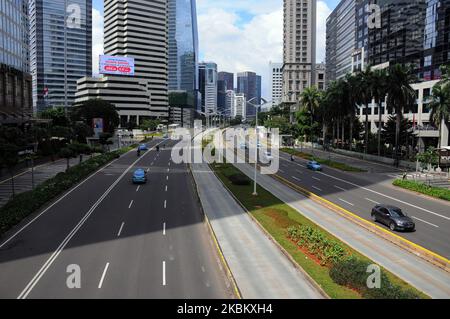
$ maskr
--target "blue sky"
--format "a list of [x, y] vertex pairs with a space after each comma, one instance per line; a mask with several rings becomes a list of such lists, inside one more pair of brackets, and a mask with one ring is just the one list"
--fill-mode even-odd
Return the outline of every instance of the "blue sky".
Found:
[[[263, 95], [267, 98], [270, 90], [269, 75], [269, 61], [276, 62], [282, 62], [282, 24], [283, 17], [282, 12], [283, 0], [197, 0], [200, 50], [200, 60], [213, 61], [217, 63], [220, 71], [227, 71], [235, 73], [246, 71], [254, 71], [263, 76]], [[325, 55], [325, 21], [327, 17], [341, 0], [317, 0], [317, 62], [323, 62]], [[93, 0], [94, 11], [93, 16], [94, 57], [93, 66], [94, 70], [98, 70], [98, 55], [102, 53], [102, 32], [103, 0]]]

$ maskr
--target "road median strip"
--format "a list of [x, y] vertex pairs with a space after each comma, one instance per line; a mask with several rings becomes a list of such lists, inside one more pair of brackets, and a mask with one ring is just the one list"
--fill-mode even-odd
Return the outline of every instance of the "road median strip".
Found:
[[297, 185], [278, 175], [273, 175], [271, 176], [287, 186], [318, 203], [328, 208], [349, 220], [389, 241], [421, 258], [450, 273], [450, 261], [444, 257], [433, 252], [387, 230], [373, 223], [368, 221], [361, 217], [329, 201], [322, 197], [315, 194], [304, 188]]
[[[263, 231], [298, 268], [318, 287], [329, 297], [337, 299], [364, 298], [379, 298], [380, 294], [376, 292], [367, 290], [360, 282], [352, 281], [340, 281], [343, 285], [339, 284], [339, 276], [331, 278], [331, 271], [344, 266], [350, 259], [360, 266], [374, 264], [371, 260], [356, 251], [329, 233], [258, 185], [258, 197], [252, 196], [252, 188], [251, 181], [246, 186], [242, 179], [228, 178], [237, 174], [245, 175], [237, 168], [230, 164], [211, 164], [210, 166], [223, 185]], [[391, 273], [383, 269], [382, 272], [388, 283], [383, 294], [386, 298], [426, 298], [428, 297]], [[311, 247], [300, 239], [295, 239], [289, 236], [290, 227], [305, 227], [313, 230], [310, 240]], [[353, 276], [348, 278], [360, 278], [367, 276], [365, 272], [356, 274], [347, 269]], [[318, 248], [315, 235], [321, 238], [322, 248]], [[237, 185], [231, 180], [238, 181]]]
[[429, 196], [433, 198], [448, 201], [450, 201], [450, 190], [448, 189], [430, 186], [422, 182], [416, 182], [416, 181], [396, 179], [393, 183], [394, 186], [425, 195]]

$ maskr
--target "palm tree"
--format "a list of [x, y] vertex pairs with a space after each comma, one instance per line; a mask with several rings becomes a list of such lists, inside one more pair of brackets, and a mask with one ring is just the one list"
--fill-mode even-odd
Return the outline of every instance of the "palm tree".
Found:
[[360, 95], [361, 87], [360, 83], [357, 76], [351, 75], [347, 75], [345, 79], [347, 87], [347, 100], [348, 106], [347, 110], [350, 120], [350, 141], [349, 146], [351, 152], [353, 149], [353, 129], [358, 100]]
[[[300, 98], [300, 103], [301, 107], [307, 111], [310, 115], [311, 119], [311, 128], [312, 128], [313, 127], [314, 117], [315, 114], [320, 105], [321, 97], [321, 92], [315, 87], [309, 87], [311, 88], [307, 88], [301, 93]], [[311, 143], [313, 143], [313, 130], [311, 129], [310, 138]]]
[[381, 147], [382, 115], [382, 105], [386, 98], [387, 89], [386, 85], [387, 81], [387, 73], [385, 69], [381, 70], [374, 70], [372, 77], [372, 90], [375, 100], [378, 105], [379, 124], [378, 129], [378, 156], [381, 156]]
[[412, 111], [416, 98], [415, 90], [411, 87], [411, 83], [415, 82], [416, 78], [413, 72], [413, 67], [409, 65], [407, 66], [396, 64], [389, 69], [387, 81], [386, 80], [387, 88], [386, 92], [387, 94], [387, 106], [388, 110], [391, 114], [396, 113], [396, 131], [395, 144], [396, 156], [395, 154], [396, 163], [398, 166], [399, 154], [400, 126], [403, 115], [403, 112], [407, 112]]
[[441, 146], [442, 124], [450, 120], [450, 86], [444, 87], [439, 83], [434, 86], [433, 91], [433, 96], [432, 100], [430, 104], [431, 111], [430, 118], [434, 124], [438, 126], [439, 130], [438, 148], [442, 147]]
[[368, 151], [369, 129], [369, 108], [370, 110], [369, 104], [371, 103], [374, 96], [373, 91], [373, 72], [369, 66], [365, 70], [360, 72], [357, 76], [359, 81], [360, 87], [359, 94], [360, 92], [360, 101], [365, 107], [365, 148], [364, 148], [366, 155]]

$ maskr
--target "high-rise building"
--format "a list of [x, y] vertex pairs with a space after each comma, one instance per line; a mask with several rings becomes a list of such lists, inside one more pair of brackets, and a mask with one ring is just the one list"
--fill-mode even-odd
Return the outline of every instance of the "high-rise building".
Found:
[[29, 0], [29, 6], [30, 28], [29, 32], [30, 38], [30, 69], [33, 79], [33, 102], [36, 110], [41, 111], [47, 108], [59, 106], [66, 107], [72, 106], [77, 88], [77, 80], [81, 78], [92, 74], [92, 0], [73, 0], [69, 1], [53, 0]]
[[355, 12], [356, 0], [342, 0], [329, 16], [326, 23], [326, 75], [327, 81], [333, 81], [345, 77], [346, 74], [352, 72], [352, 55], [355, 49], [355, 45], [356, 27], [357, 23], [355, 19]]
[[169, 82], [168, 86], [169, 90], [183, 90], [194, 96], [198, 91], [198, 29], [197, 25], [196, 0], [168, 0], [169, 37], [168, 62]]
[[199, 78], [200, 86], [199, 88], [201, 96], [202, 111], [206, 113], [217, 113], [217, 95], [218, 91], [217, 74], [217, 64], [213, 62], [203, 62], [199, 64]]
[[105, 55], [134, 58], [135, 64], [134, 76], [128, 76], [106, 75], [102, 78], [98, 79], [88, 77], [78, 80], [77, 104], [92, 98], [101, 98], [114, 104], [121, 118], [121, 125], [123, 126], [128, 123], [140, 124], [145, 118], [158, 118], [162, 120], [167, 120], [169, 115], [168, 110], [168, 11], [167, 0], [152, 1], [150, 6], [148, 0], [104, 0], [105, 17], [104, 32], [104, 49]]
[[291, 103], [296, 103], [299, 96], [305, 88], [312, 86], [314, 83], [314, 75], [316, 55], [316, 0], [284, 0], [284, 33], [283, 40], [284, 44], [283, 51], [283, 101]]
[[0, 2], [0, 107], [0, 123], [20, 123], [31, 118], [33, 114], [32, 101], [32, 81], [29, 72], [28, 27], [28, 12], [27, 1], [23, 0], [6, 0]]
[[[237, 92], [235, 93], [240, 93], [244, 94], [247, 102], [246, 111], [246, 118], [252, 118], [256, 116], [256, 108], [252, 104], [258, 105], [261, 100], [261, 86], [262, 88], [261, 80], [261, 76], [260, 76], [253, 72], [243, 72], [237, 74]], [[251, 100], [251, 104], [247, 103]]]
[[318, 63], [317, 65], [316, 63], [316, 68], [315, 75], [316, 79], [315, 80], [315, 84], [318, 90], [322, 91], [326, 89], [326, 67], [325, 63]]
[[270, 62], [270, 72], [271, 94], [271, 107], [276, 106], [282, 103], [283, 93], [283, 75], [282, 71], [283, 63], [274, 63]]
[[247, 100], [244, 93], [236, 93], [232, 90], [227, 91], [227, 100], [230, 107], [231, 113], [230, 111], [231, 118], [234, 118], [241, 117], [242, 121], [247, 119], [246, 112], [247, 106], [246, 108]]
[[232, 115], [233, 110], [234, 106], [235, 92], [234, 90], [227, 90], [226, 94], [225, 103], [225, 115], [230, 116]]
[[223, 80], [218, 79], [217, 84], [217, 106], [218, 112], [224, 112], [226, 108], [226, 94], [227, 90], [226, 86], [226, 82]]
[[224, 81], [226, 90], [233, 90], [235, 89], [234, 84], [234, 75], [233, 73], [225, 72], [219, 72], [218, 75], [218, 80], [220, 81]]

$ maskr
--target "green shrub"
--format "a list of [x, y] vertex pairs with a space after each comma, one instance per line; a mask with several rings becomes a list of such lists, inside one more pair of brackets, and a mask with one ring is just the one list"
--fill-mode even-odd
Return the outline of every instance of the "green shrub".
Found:
[[403, 188], [421, 193], [426, 195], [445, 200], [450, 201], [450, 190], [448, 189], [429, 186], [423, 183], [413, 181], [405, 180], [395, 180], [393, 183], [394, 186], [402, 187]]
[[67, 172], [60, 173], [37, 186], [34, 190], [18, 194], [0, 209], [0, 234], [2, 234], [31, 214], [84, 179], [89, 175], [108, 163], [117, 158], [128, 149], [123, 149], [117, 151], [100, 155], [70, 168]]
[[312, 254], [320, 260], [323, 266], [332, 264], [341, 261], [346, 255], [346, 250], [336, 241], [328, 239], [323, 232], [313, 227], [300, 225], [298, 226], [289, 227], [287, 231], [290, 239], [297, 243], [297, 245], [305, 248]]
[[246, 175], [242, 174], [238, 173], [240, 174], [235, 174], [228, 176], [228, 179], [235, 185], [243, 186], [252, 184], [251, 183], [251, 181]]
[[392, 283], [384, 271], [381, 271], [381, 287], [372, 289], [368, 288], [367, 283], [368, 276], [371, 274], [366, 271], [370, 265], [369, 262], [360, 260], [354, 257], [349, 257], [351, 258], [344, 259], [333, 264], [330, 270], [330, 277], [338, 284], [359, 291], [364, 298], [373, 299], [416, 299], [421, 298], [410, 290], [401, 287]]

